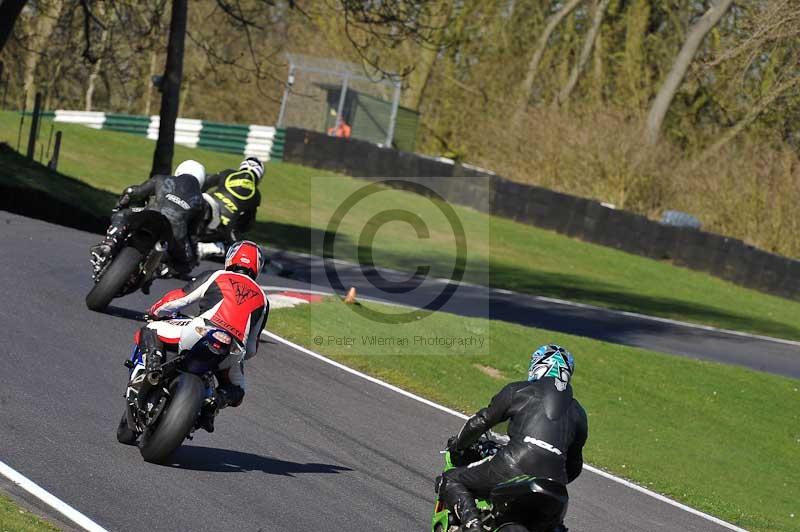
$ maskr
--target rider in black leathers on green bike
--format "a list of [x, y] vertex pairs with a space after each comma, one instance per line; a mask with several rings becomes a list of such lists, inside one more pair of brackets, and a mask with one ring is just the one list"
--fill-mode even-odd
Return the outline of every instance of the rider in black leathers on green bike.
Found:
[[[588, 437], [588, 425], [585, 411], [574, 397], [570, 382], [574, 369], [574, 359], [566, 349], [556, 345], [541, 346], [532, 356], [528, 381], [509, 383], [493, 398], [489, 406], [479, 411], [467, 421], [457, 436], [448, 442], [448, 449], [456, 455], [477, 441], [481, 435], [499, 423], [509, 419], [508, 429], [509, 443], [492, 456], [480, 462], [452, 469], [444, 473], [439, 495], [462, 524], [463, 531], [481, 531], [475, 497], [485, 498], [496, 485], [523, 474], [553, 479], [565, 484], [577, 478], [583, 467], [582, 449]], [[552, 531], [564, 531], [563, 523], [553, 523]]]

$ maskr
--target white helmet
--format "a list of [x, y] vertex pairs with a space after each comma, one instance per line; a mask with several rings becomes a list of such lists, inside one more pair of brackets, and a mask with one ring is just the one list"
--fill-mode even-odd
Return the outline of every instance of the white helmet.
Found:
[[255, 174], [257, 182], [260, 182], [264, 172], [264, 168], [263, 164], [257, 157], [251, 156], [242, 161], [238, 168], [241, 170], [248, 170]]
[[188, 174], [194, 177], [198, 182], [201, 189], [202, 189], [206, 178], [206, 172], [204, 166], [199, 162], [192, 160], [187, 160], [182, 162], [176, 167], [174, 175], [176, 176]]

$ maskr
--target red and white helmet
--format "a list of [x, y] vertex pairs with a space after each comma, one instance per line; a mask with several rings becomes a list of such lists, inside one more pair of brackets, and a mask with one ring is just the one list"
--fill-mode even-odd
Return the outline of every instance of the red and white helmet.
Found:
[[231, 271], [239, 271], [248, 275], [255, 280], [263, 267], [265, 262], [265, 256], [262, 250], [256, 243], [246, 240], [236, 242], [228, 249], [225, 260], [225, 269]]

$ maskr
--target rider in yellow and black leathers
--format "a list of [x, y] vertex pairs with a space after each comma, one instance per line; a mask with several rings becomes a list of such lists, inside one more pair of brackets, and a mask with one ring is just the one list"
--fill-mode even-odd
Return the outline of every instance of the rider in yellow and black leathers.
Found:
[[258, 187], [264, 172], [264, 166], [257, 157], [247, 157], [239, 166], [238, 170], [228, 169], [207, 177], [204, 189], [204, 197], [211, 207], [206, 233], [200, 237], [202, 242], [198, 245], [198, 253], [200, 257], [212, 255], [223, 255], [226, 247], [240, 239], [240, 235], [250, 229], [255, 219], [256, 212], [261, 202], [261, 197]]

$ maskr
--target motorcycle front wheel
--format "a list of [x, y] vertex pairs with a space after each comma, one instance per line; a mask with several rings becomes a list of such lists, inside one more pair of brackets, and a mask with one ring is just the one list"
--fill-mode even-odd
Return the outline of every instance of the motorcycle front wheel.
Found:
[[86, 296], [86, 304], [89, 309], [95, 311], [101, 311], [105, 309], [139, 267], [143, 256], [136, 248], [124, 247], [117, 255], [102, 276]]

